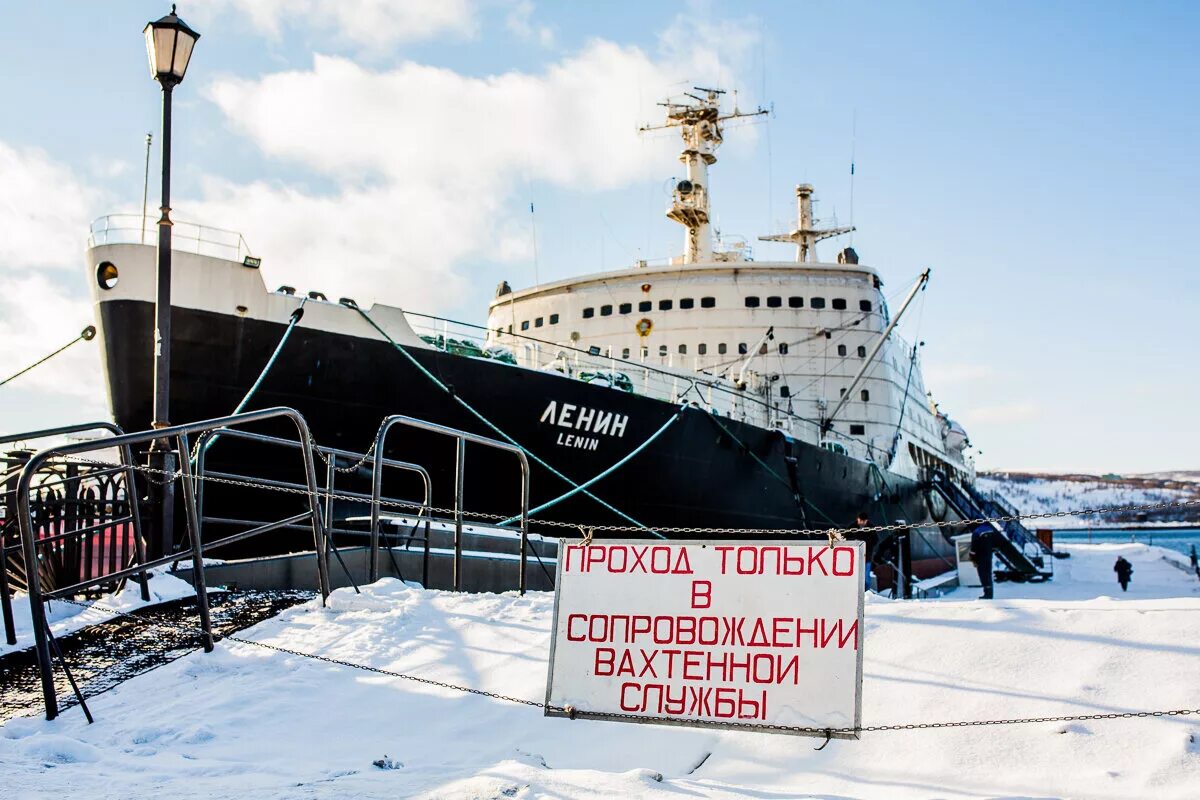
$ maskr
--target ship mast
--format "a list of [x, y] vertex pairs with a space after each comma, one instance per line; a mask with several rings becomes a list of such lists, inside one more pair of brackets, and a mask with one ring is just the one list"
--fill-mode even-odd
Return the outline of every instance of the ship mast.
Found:
[[722, 123], [733, 118], [764, 116], [768, 111], [760, 108], [752, 112], [742, 112], [735, 107], [731, 113], [722, 115], [719, 106], [723, 90], [693, 87], [705, 96], [686, 93], [687, 101], [658, 103], [666, 109], [667, 122], [661, 125], [641, 127], [642, 132], [679, 127], [684, 145], [679, 158], [686, 168], [686, 177], [678, 182], [673, 191], [673, 201], [666, 215], [686, 228], [683, 264], [689, 264], [711, 260], [713, 256], [710, 223], [710, 210], [708, 186], [708, 167], [717, 162], [715, 152], [722, 142]]
[[789, 242], [796, 244], [797, 248], [796, 261], [800, 263], [816, 262], [817, 258], [815, 245], [818, 241], [854, 231], [855, 226], [847, 226], [827, 228], [816, 228], [812, 210], [813, 185], [809, 184], [796, 185], [797, 209], [797, 227], [789, 233], [757, 237], [762, 241]]

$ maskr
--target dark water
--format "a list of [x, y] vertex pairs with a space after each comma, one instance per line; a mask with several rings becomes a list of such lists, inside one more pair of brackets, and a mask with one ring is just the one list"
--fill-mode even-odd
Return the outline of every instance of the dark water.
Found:
[[[177, 659], [201, 646], [195, 599], [191, 598], [139, 610], [58, 638], [64, 656], [86, 698], [103, 692], [134, 676]], [[246, 628], [313, 597], [315, 593], [303, 591], [243, 591], [210, 593], [210, 609], [214, 633], [231, 633]], [[44, 707], [34, 652], [30, 649], [0, 656], [0, 722], [15, 717], [41, 713]], [[56, 664], [54, 674], [61, 711], [77, 704], [66, 677]]]
[[1200, 528], [1169, 530], [1157, 530], [1149, 527], [1137, 530], [1118, 530], [1098, 528], [1085, 530], [1058, 530], [1054, 532], [1055, 544], [1088, 543], [1103, 544], [1132, 542], [1163, 547], [1178, 551], [1186, 555], [1194, 545], [1200, 553]]

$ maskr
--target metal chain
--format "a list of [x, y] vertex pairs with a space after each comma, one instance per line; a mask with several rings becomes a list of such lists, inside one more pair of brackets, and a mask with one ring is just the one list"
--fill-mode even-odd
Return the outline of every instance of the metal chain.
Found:
[[[877, 532], [905, 531], [915, 528], [942, 528], [1026, 520], [1055, 519], [1108, 513], [1147, 511], [1200, 506], [1200, 499], [1113, 506], [1103, 506], [1062, 511], [1028, 514], [1018, 514], [957, 520], [933, 521], [917, 524], [898, 524], [843, 528], [749, 528], [682, 526], [653, 527], [656, 532], [674, 534], [724, 534], [744, 536], [748, 534], [782, 535], [820, 537]], [[303, 488], [275, 486], [251, 480], [242, 480], [195, 474], [193, 478], [205, 481], [329, 499], [361, 502], [363, 498], [320, 490], [313, 492]], [[454, 509], [380, 498], [380, 506], [402, 509], [423, 510], [453, 515]], [[168, 471], [133, 463], [132, 468], [145, 474], [167, 476], [160, 486], [181, 477], [181, 471]], [[595, 531], [618, 532], [643, 532], [645, 528], [628, 525], [600, 525], [588, 525]], [[578, 530], [579, 523], [531, 518], [529, 522], [548, 527]], [[512, 516], [485, 512], [463, 510], [462, 514], [473, 519], [488, 520], [506, 520]], [[126, 465], [65, 455], [64, 459], [95, 466], [120, 467]]]
[[[1200, 709], [1175, 709], [1097, 714], [912, 723], [854, 727], [822, 727], [769, 724], [744, 726], [752, 729], [828, 736], [835, 733], [857, 735], [861, 733], [1028, 724], [1058, 722], [1093, 721], [1113, 719], [1153, 718], [1200, 715]], [[330, 657], [230, 635], [213, 633], [214, 641], [225, 640], [266, 649], [284, 654], [382, 675], [526, 706], [543, 708], [548, 711], [564, 714], [574, 719], [581, 711], [571, 706], [556, 706], [540, 701], [517, 697]], [[97, 603], [87, 604], [63, 598], [63, 601], [85, 608], [94, 608], [155, 626], [188, 633], [206, 633], [198, 626], [177, 625], [150, 620], [125, 612], [105, 607]], [[665, 717], [620, 713], [604, 713], [602, 719], [642, 722], [682, 722], [681, 717]], [[686, 719], [688, 725], [726, 727], [731, 723], [722, 720]]]

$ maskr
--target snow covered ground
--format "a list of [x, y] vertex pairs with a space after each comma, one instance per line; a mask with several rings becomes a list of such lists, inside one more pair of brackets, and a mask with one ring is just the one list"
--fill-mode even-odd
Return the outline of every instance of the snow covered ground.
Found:
[[[151, 575], [149, 585], [151, 600], [142, 601], [139, 584], [131, 579], [120, 594], [106, 597], [101, 604], [107, 609], [125, 612], [194, 595], [192, 585], [170, 575], [159, 572]], [[47, 618], [54, 636], [58, 637], [112, 618], [115, 614], [93, 606], [86, 608], [73, 603], [51, 602], [47, 610]], [[32, 647], [33, 637], [28, 598], [23, 594], [17, 594], [13, 600], [14, 625], [17, 636], [17, 644], [8, 646], [0, 632], [0, 654]]]
[[[864, 734], [862, 741], [833, 741], [819, 753], [812, 738], [545, 718], [540, 710], [225, 641], [213, 654], [193, 653], [90, 701], [98, 723], [88, 727], [77, 708], [51, 723], [28, 717], [0, 727], [0, 770], [5, 798], [93, 797], [276, 798], [417, 797], [444, 798], [1050, 798], [1195, 798], [1200, 795], [1200, 717], [1129, 719]], [[961, 589], [936, 601], [888, 601], [871, 595], [865, 618], [864, 725], [1200, 708], [1200, 581], [1164, 561], [1158, 548], [1125, 544], [1071, 547], [1072, 559], [1057, 561], [1055, 581], [1040, 585], [1000, 584], [995, 602], [975, 601], [977, 590]], [[359, 595], [339, 589], [324, 609], [317, 601], [290, 610], [242, 635], [290, 648], [535, 700], [543, 698], [553, 596], [467, 595], [422, 591], [385, 579]], [[1119, 553], [1136, 567], [1129, 593], [1121, 594], [1111, 568]]]

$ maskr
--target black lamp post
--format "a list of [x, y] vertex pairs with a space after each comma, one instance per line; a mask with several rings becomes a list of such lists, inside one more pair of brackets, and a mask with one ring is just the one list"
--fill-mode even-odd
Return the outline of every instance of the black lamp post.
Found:
[[[171, 261], [172, 223], [170, 219], [170, 188], [172, 101], [173, 88], [183, 80], [194, 46], [200, 35], [176, 15], [176, 7], [172, 4], [171, 13], [146, 25], [144, 31], [151, 74], [159, 83], [163, 92], [161, 213], [158, 228], [154, 348], [154, 386], [152, 427], [163, 428], [168, 426], [171, 335]], [[172, 548], [173, 506], [173, 482], [164, 483], [158, 505], [161, 513], [155, 515], [159, 528], [155, 542], [164, 554]], [[169, 443], [160, 439], [151, 446], [151, 466], [169, 473], [174, 471], [175, 466]]]

